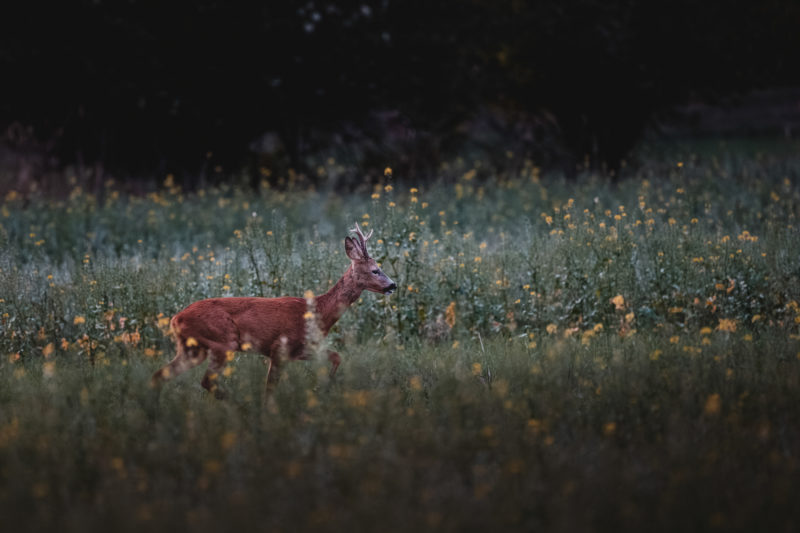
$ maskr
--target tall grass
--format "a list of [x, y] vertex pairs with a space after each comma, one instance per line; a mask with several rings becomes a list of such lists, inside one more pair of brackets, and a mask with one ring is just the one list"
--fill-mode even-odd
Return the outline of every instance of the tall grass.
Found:
[[[480, 166], [456, 160], [430, 185], [413, 187], [393, 179], [346, 197], [326, 189], [262, 188], [257, 194], [234, 186], [184, 193], [169, 180], [145, 198], [121, 194], [112, 183], [98, 196], [76, 189], [66, 199], [8, 193], [0, 207], [0, 514], [17, 530], [247, 529], [474, 530], [736, 529], [789, 530], [799, 522], [792, 497], [799, 487], [800, 269], [797, 223], [800, 165], [796, 158], [716, 154], [652, 159], [636, 177], [614, 184], [590, 175], [573, 182], [541, 174], [530, 162], [513, 172], [482, 180]], [[225, 377], [231, 400], [216, 402], [199, 387], [200, 368], [169, 382], [158, 399], [147, 386], [149, 375], [174, 354], [167, 330], [169, 317], [195, 299], [214, 296], [318, 294], [328, 289], [348, 266], [342, 241], [353, 221], [376, 230], [371, 251], [401, 289], [389, 298], [364, 293], [329, 337], [345, 359], [335, 383], [327, 382], [325, 360], [291, 364], [271, 403], [263, 403], [264, 367], [258, 357], [238, 355]]]

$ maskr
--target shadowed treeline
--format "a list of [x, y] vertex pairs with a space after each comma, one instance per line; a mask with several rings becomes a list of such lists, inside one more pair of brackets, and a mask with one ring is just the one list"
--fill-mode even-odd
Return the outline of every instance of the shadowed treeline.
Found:
[[313, 175], [317, 157], [329, 155], [356, 162], [366, 174], [390, 161], [407, 174], [423, 174], [443, 159], [467, 151], [512, 152], [554, 165], [584, 159], [613, 168], [626, 156], [654, 114], [691, 97], [707, 101], [732, 92], [797, 84], [800, 13], [796, 2], [688, 1], [575, 0], [435, 2], [374, 0], [310, 2], [30, 2], [8, 7], [0, 34], [0, 70], [4, 79], [0, 121], [7, 145], [18, 151], [33, 146], [56, 162], [129, 177], [174, 172], [186, 182], [213, 178], [214, 169], [293, 167]]

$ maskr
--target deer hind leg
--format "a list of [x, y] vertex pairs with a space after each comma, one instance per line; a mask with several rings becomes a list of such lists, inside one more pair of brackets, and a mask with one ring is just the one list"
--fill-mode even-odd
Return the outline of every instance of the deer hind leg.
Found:
[[219, 385], [218, 380], [223, 369], [229, 360], [228, 355], [233, 354], [233, 350], [228, 350], [217, 348], [210, 351], [209, 365], [205, 374], [201, 382], [202, 387], [214, 394], [217, 399], [224, 399], [227, 395], [223, 388]]
[[195, 342], [193, 346], [187, 346], [185, 340], [179, 338], [177, 344], [177, 353], [175, 358], [169, 363], [153, 374], [150, 384], [154, 387], [160, 386], [163, 382], [173, 378], [203, 362], [206, 358], [208, 354], [207, 348]]

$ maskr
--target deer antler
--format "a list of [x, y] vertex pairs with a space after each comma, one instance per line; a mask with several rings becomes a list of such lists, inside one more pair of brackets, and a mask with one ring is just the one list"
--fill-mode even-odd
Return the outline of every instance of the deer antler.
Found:
[[366, 245], [367, 240], [372, 236], [374, 230], [370, 230], [366, 237], [362, 232], [357, 222], [356, 222], [354, 228], [350, 231], [356, 233], [358, 237], [359, 243], [361, 247], [365, 257], [369, 257]]
[[365, 236], [362, 232], [358, 224], [359, 223], [356, 223], [353, 230], [350, 230], [356, 232], [359, 237], [361, 238], [362, 242], [366, 243], [366, 242], [372, 235], [374, 230], [370, 230], [368, 234]]

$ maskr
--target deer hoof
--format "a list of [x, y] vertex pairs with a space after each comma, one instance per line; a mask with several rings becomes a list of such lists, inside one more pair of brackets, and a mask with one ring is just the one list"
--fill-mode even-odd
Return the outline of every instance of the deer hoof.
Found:
[[222, 389], [216, 386], [213, 390], [214, 397], [218, 400], [225, 400], [227, 397], [227, 393]]

